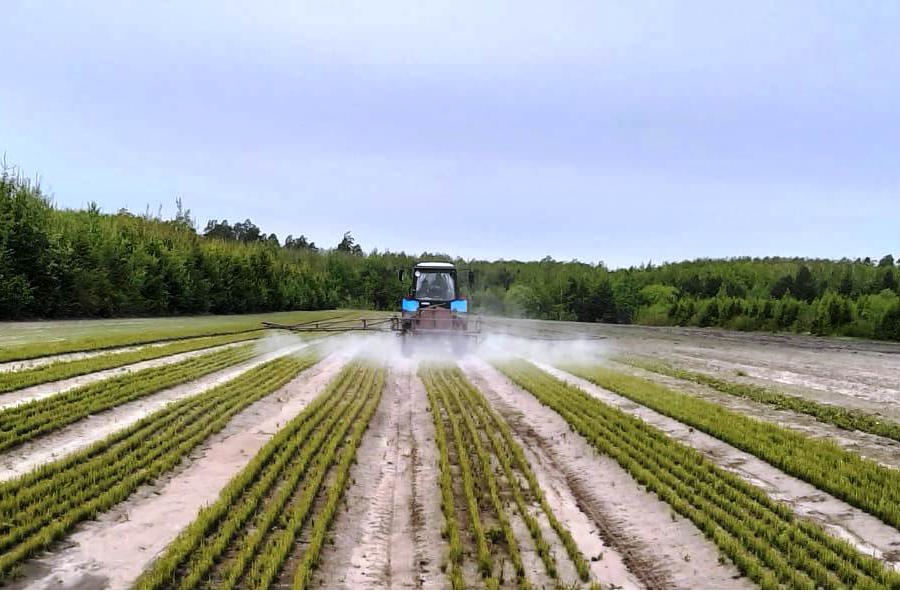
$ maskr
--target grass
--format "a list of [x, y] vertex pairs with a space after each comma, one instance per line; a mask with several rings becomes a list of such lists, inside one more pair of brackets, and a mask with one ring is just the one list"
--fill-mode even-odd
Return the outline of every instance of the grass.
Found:
[[14, 371], [0, 372], [0, 394], [37, 385], [137, 363], [187, 352], [210, 348], [243, 341], [254, 340], [265, 334], [261, 330], [249, 332], [191, 339], [173, 342], [160, 346], [145, 347], [130, 351], [89, 357], [74, 360], [53, 362], [33, 368]]
[[301, 311], [274, 313], [214, 316], [125, 319], [109, 319], [8, 323], [4, 324], [0, 336], [0, 363], [55, 355], [63, 353], [102, 350], [146, 343], [258, 331], [262, 329], [262, 321], [289, 323], [298, 323], [337, 316], [351, 318], [361, 313], [357, 311], [331, 310], [327, 311]]
[[[283, 577], [286, 559], [295, 550], [298, 537], [312, 519], [306, 549], [290, 577], [294, 587], [304, 588], [308, 585], [344, 488], [356, 450], [380, 399], [384, 378], [383, 369], [356, 361], [344, 368], [335, 380], [265, 445], [242, 471], [225, 486], [216, 502], [200, 511], [197, 517], [136, 582], [135, 587], [144, 589], [217, 587], [265, 589]], [[313, 514], [317, 500], [321, 501], [319, 510]]]
[[715, 437], [739, 449], [754, 455], [787, 473], [805, 481], [877, 517], [893, 527], [900, 527], [900, 471], [882, 466], [844, 449], [829, 440], [811, 438], [801, 433], [770, 423], [757, 420], [728, 409], [716, 403], [691, 396], [641, 378], [603, 367], [567, 366], [569, 372]]
[[[849, 544], [831, 536], [813, 522], [797, 518], [789, 506], [774, 501], [758, 488], [717, 466], [696, 450], [669, 437], [663, 432], [638, 418], [612, 407], [520, 360], [496, 363], [497, 367], [515, 382], [558, 413], [600, 452], [612, 458], [639, 483], [669, 505], [677, 513], [691, 520], [743, 574], [764, 588], [879, 588], [900, 589], [900, 575], [887, 568], [878, 560], [860, 553]], [[672, 401], [667, 396], [662, 402]]]
[[[765, 387], [748, 383], [731, 382], [702, 373], [673, 367], [659, 361], [630, 358], [620, 358], [619, 362], [664, 375], [704, 385], [721, 392], [778, 408], [812, 416], [817, 420], [847, 430], [855, 430], [900, 441], [900, 424], [880, 417], [857, 410], [812, 401], [799, 396], [784, 393]], [[738, 375], [747, 374], [738, 371]]]
[[173, 403], [109, 437], [63, 459], [43, 465], [29, 473], [0, 485], [0, 582], [6, 581], [22, 562], [49, 547], [85, 520], [91, 519], [130, 496], [140, 485], [148, 483], [171, 469], [210, 436], [223, 429], [237, 413], [281, 387], [317, 361], [317, 355], [307, 354], [278, 358], [258, 366], [235, 379], [205, 392]]

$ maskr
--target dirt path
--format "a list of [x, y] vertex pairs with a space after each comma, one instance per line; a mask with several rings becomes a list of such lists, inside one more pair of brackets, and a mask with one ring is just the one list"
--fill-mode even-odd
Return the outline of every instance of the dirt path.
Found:
[[629, 374], [634, 375], [679, 391], [720, 404], [731, 410], [771, 423], [801, 432], [810, 437], [827, 439], [850, 451], [888, 467], [900, 468], [900, 442], [864, 432], [846, 430], [817, 420], [811, 416], [787, 410], [780, 410], [773, 406], [722, 393], [707, 386], [612, 362], [611, 367]]
[[381, 403], [357, 452], [357, 464], [352, 468], [349, 487], [345, 492], [343, 505], [332, 528], [334, 542], [323, 549], [316, 581], [318, 587], [329, 589], [436, 589], [446, 587], [446, 576], [438, 569], [446, 551], [440, 533], [442, 521], [437, 480], [438, 460], [431, 417], [428, 412], [424, 388], [415, 373], [415, 364], [405, 362], [391, 367]]
[[95, 372], [58, 381], [49, 382], [10, 392], [0, 395], [0, 408], [8, 408], [35, 401], [82, 386], [125, 374], [182, 362], [191, 358], [215, 352], [231, 347], [236, 347], [253, 343], [252, 340], [186, 352]]
[[896, 568], [900, 566], [900, 532], [872, 516], [843, 502], [805, 482], [789, 475], [756, 457], [677, 421], [581, 379], [543, 364], [536, 363], [538, 367], [566, 382], [576, 386], [599, 400], [640, 418], [663, 431], [670, 436], [698, 450], [721, 467], [731, 471], [767, 492], [774, 499], [788, 503], [798, 514], [818, 521], [831, 533], [848, 541], [861, 551], [886, 560]]
[[292, 353], [304, 347], [303, 343], [260, 355], [236, 366], [225, 369], [137, 400], [88, 417], [58, 431], [40, 437], [0, 454], [0, 481], [7, 480], [27, 472], [44, 463], [59, 459], [71, 453], [82, 449], [99, 440], [182, 398], [201, 393], [235, 378], [264, 362]]
[[580, 549], [591, 561], [592, 572], [605, 587], [641, 588], [718, 589], [750, 588], [752, 584], [740, 575], [732, 565], [719, 565], [719, 552], [690, 521], [672, 515], [670, 508], [653, 495], [646, 492], [613, 460], [599, 454], [558, 415], [485, 363], [472, 359], [463, 363], [466, 374], [508, 421], [524, 450], [555, 514], [570, 530]]
[[215, 501], [220, 491], [227, 483], [285, 423], [295, 416], [319, 393], [347, 362], [347, 357], [334, 354], [307, 370], [275, 393], [255, 403], [234, 417], [224, 430], [208, 439], [181, 467], [153, 485], [144, 486], [129, 498], [95, 520], [82, 524], [60, 544], [58, 549], [24, 564], [24, 578], [17, 582], [18, 586], [34, 589], [83, 588], [127, 588], [195, 516], [201, 507]]

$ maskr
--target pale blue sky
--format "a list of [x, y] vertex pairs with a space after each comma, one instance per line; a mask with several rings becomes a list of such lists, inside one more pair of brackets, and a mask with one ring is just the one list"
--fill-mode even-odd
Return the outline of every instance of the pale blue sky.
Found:
[[124, 206], [136, 212], [163, 204], [164, 215], [174, 213], [174, 197], [181, 196], [202, 227], [209, 218], [251, 219], [269, 233], [302, 235], [332, 247], [349, 228], [366, 249], [441, 250], [463, 257], [602, 260], [612, 266], [704, 256], [787, 255], [834, 257], [900, 253], [900, 3], [855, 1], [649, 2], [387, 2], [23, 2], [6, 0], [1, 11], [0, 150], [28, 173], [38, 173], [60, 206], [82, 207], [93, 200], [109, 212]]

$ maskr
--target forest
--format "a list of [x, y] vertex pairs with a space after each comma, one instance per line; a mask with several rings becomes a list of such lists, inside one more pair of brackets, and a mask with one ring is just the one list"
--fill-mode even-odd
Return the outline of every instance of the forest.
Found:
[[407, 286], [396, 273], [421, 259], [446, 259], [475, 270], [474, 289], [464, 290], [478, 313], [531, 318], [629, 324], [693, 326], [851, 336], [900, 341], [900, 262], [892, 256], [835, 260], [779, 257], [707, 259], [608, 270], [599, 255], [594, 263], [556, 261], [549, 256], [539, 261], [467, 260], [438, 253], [366, 252], [349, 231], [332, 247], [319, 247], [303, 235], [289, 236], [282, 242], [273, 234], [266, 234], [251, 222], [210, 221], [200, 232], [180, 202], [174, 218], [129, 213], [105, 214], [94, 204], [83, 210], [58, 210], [38, 186], [6, 168], [0, 177], [0, 319], [13, 319], [214, 314], [341, 308], [396, 310]]

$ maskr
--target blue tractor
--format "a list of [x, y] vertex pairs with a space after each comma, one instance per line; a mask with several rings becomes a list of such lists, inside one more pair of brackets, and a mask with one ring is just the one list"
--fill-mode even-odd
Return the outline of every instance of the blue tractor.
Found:
[[[444, 262], [420, 262], [410, 269], [400, 270], [399, 275], [401, 282], [410, 279], [409, 291], [401, 301], [401, 312], [399, 316], [350, 319], [337, 317], [291, 325], [268, 322], [263, 323], [266, 327], [301, 332], [333, 333], [358, 331], [381, 332], [391, 331], [401, 335], [403, 354], [408, 355], [413, 352], [414, 339], [423, 340], [423, 347], [433, 347], [442, 340], [448, 340], [456, 355], [463, 355], [469, 348], [471, 343], [477, 341], [481, 332], [481, 320], [469, 314], [469, 301], [462, 293], [458, 270], [453, 264]], [[466, 270], [469, 289], [473, 283], [473, 271]]]
[[[422, 262], [415, 265], [412, 269], [400, 271], [399, 276], [402, 281], [411, 271], [411, 278], [409, 292], [401, 301], [401, 314], [393, 327], [402, 335], [404, 353], [408, 354], [412, 349], [411, 337], [429, 336], [448, 339], [457, 353], [463, 353], [468, 349], [470, 342], [477, 339], [480, 333], [481, 325], [479, 318], [470, 318], [468, 300], [461, 290], [459, 271], [452, 263], [440, 262]], [[472, 271], [467, 271], [468, 275], [467, 282], [470, 288], [474, 280]]]

